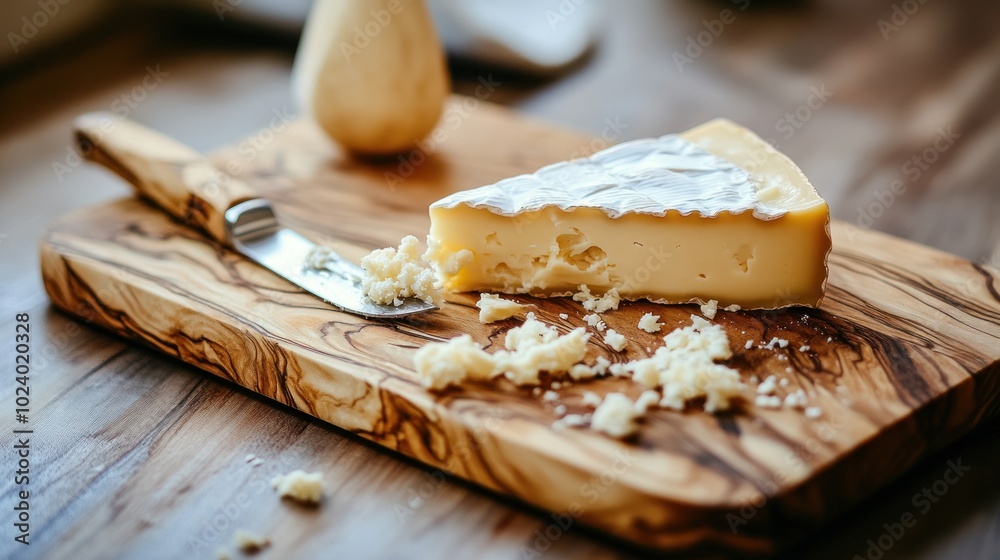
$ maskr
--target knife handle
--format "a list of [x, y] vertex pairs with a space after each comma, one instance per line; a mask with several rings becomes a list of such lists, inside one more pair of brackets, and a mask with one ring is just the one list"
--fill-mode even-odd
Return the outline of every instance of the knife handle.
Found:
[[224, 216], [226, 211], [234, 205], [259, 196], [248, 185], [223, 173], [213, 166], [206, 157], [189, 147], [171, 138], [133, 122], [105, 112], [83, 114], [74, 121], [74, 134], [78, 150], [86, 159], [102, 165], [132, 184], [140, 193], [176, 218], [191, 226], [199, 228], [221, 244], [232, 246]]

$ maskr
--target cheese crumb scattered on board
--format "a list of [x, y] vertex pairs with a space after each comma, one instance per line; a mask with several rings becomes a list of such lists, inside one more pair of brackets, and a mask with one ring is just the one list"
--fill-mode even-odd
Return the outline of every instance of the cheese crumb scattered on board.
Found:
[[561, 405], [556, 406], [554, 410], [554, 412], [556, 415], [561, 417], [565, 415], [567, 411], [567, 407], [565, 405], [559, 404]]
[[819, 419], [822, 415], [822, 410], [818, 407], [813, 406], [806, 408], [804, 413], [807, 418], [812, 419]]
[[757, 394], [768, 395], [773, 394], [777, 388], [777, 380], [774, 375], [770, 375], [764, 379], [757, 388]]
[[805, 393], [802, 389], [800, 389], [787, 395], [784, 400], [784, 406], [791, 408], [805, 408], [807, 404], [807, 397]]
[[627, 339], [624, 336], [612, 329], [610, 329], [605, 333], [604, 338], [605, 342], [614, 350], [620, 352], [624, 349], [627, 343]]
[[556, 390], [560, 389], [563, 385], [558, 381], [553, 381], [550, 386], [551, 389]]
[[245, 552], [256, 552], [268, 546], [271, 543], [268, 537], [259, 535], [243, 529], [240, 529], [235, 532], [233, 539], [234, 546], [238, 549]]
[[757, 395], [756, 400], [756, 405], [761, 408], [766, 408], [777, 409], [782, 407], [782, 401], [781, 397], [770, 395]]
[[751, 340], [747, 340], [744, 347], [749, 350], [750, 349], [753, 347], [753, 341]]
[[778, 338], [779, 337], [774, 337], [770, 342], [761, 347], [768, 350], [773, 350], [777, 346], [781, 348], [787, 347], [789, 343], [787, 340]]
[[475, 305], [480, 309], [479, 318], [480, 322], [486, 324], [513, 317], [522, 311], [524, 306], [514, 301], [504, 299], [495, 294], [482, 293], [479, 300]]
[[638, 328], [646, 332], [653, 333], [659, 332], [664, 324], [658, 322], [661, 316], [655, 315], [651, 313], [645, 313], [638, 322]]
[[614, 363], [609, 366], [608, 370], [611, 375], [618, 377], [625, 377], [629, 375], [628, 364], [618, 363]]
[[637, 398], [634, 404], [636, 411], [640, 414], [644, 414], [652, 407], [656, 406], [661, 401], [661, 396], [656, 390], [646, 390]]
[[277, 475], [271, 479], [270, 483], [281, 498], [288, 497], [306, 503], [318, 504], [322, 500], [323, 486], [323, 476], [321, 472], [307, 473], [302, 470], [295, 470], [284, 475]]
[[595, 314], [589, 314], [584, 316], [584, 320], [588, 325], [597, 330], [603, 332], [606, 328], [605, 322], [601, 319], [599, 315]]
[[[387, 305], [401, 306], [404, 298], [415, 297], [429, 304], [440, 305], [443, 299], [436, 273], [420, 255], [418, 240], [413, 236], [405, 236], [397, 248], [390, 247], [376, 250], [361, 259], [361, 265], [365, 272], [362, 281], [362, 287], [368, 297], [376, 303]], [[460, 268], [472, 260], [472, 254], [467, 250], [462, 250], [453, 255], [447, 265], [448, 268]]]
[[640, 415], [636, 410], [633, 402], [625, 395], [621, 393], [609, 393], [593, 413], [591, 424], [591, 429], [605, 433], [616, 438], [625, 438], [635, 433], [638, 428], [636, 420]]
[[[786, 378], [781, 378], [779, 381], [779, 385], [782, 387], [786, 387], [789, 385], [790, 381]], [[786, 368], [786, 373], [790, 373], [792, 372], [791, 368]]]
[[717, 313], [718, 309], [718, 301], [713, 299], [704, 304], [700, 306], [700, 310], [705, 317], [709, 319], [714, 319]]
[[543, 402], [553, 402], [559, 399], [559, 394], [551, 390], [546, 390], [542, 398]]
[[705, 396], [704, 411], [711, 412], [729, 409], [732, 400], [740, 396], [743, 388], [737, 371], [714, 361], [727, 359], [732, 356], [727, 335], [720, 325], [713, 325], [701, 317], [691, 315], [692, 325], [675, 330], [664, 337], [664, 344], [651, 357], [630, 362], [621, 368], [631, 373], [634, 380], [650, 388], [663, 387], [663, 399], [659, 405], [682, 410], [687, 401]]
[[733, 304], [723, 308], [723, 310], [727, 311], [728, 312], [737, 312], [741, 310], [741, 306], [737, 304]]
[[590, 336], [582, 326], [560, 337], [557, 330], [538, 321], [533, 313], [528, 313], [526, 321], [519, 327], [514, 328], [507, 332], [505, 340], [506, 351], [500, 351], [493, 355], [498, 370], [514, 383], [520, 385], [539, 384], [539, 375], [543, 370], [555, 374], [568, 373], [571, 368], [583, 360]]
[[582, 396], [582, 401], [584, 405], [596, 407], [599, 406], [602, 401], [601, 397], [597, 393], [590, 391], [585, 391]]
[[565, 320], [566, 320], [569, 318], [568, 314], [564, 313], [560, 313], [559, 315], [560, 319]]
[[597, 376], [598, 375], [594, 367], [582, 363], [573, 365], [568, 371], [570, 377], [576, 380], [580, 380], [589, 379]]
[[422, 384], [431, 389], [442, 389], [450, 385], [458, 384], [468, 378], [483, 380], [495, 376], [496, 370], [493, 357], [487, 352], [466, 333], [446, 342], [440, 343], [429, 343], [418, 349], [414, 356], [415, 369]]
[[810, 350], [810, 346], [806, 345], [804, 345], [799, 348], [800, 353], [801, 352], [806, 352]]
[[580, 285], [578, 293], [573, 295], [574, 301], [581, 302], [585, 310], [595, 313], [602, 313], [611, 309], [618, 309], [620, 301], [620, 297], [616, 288], [612, 288], [599, 298], [593, 295], [587, 285]]
[[552, 428], [558, 430], [570, 427], [579, 427], [585, 425], [591, 421], [592, 415], [590, 414], [569, 414], [559, 419], [552, 424]]

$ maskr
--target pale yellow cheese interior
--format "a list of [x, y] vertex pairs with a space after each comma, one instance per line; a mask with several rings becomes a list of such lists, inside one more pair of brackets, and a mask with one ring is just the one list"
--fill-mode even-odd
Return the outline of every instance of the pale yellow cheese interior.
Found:
[[473, 253], [473, 261], [454, 274], [444, 274], [445, 289], [458, 292], [475, 290], [560, 296], [578, 291], [578, 285], [587, 284], [595, 294], [614, 287], [623, 298], [675, 303], [718, 301], [720, 306], [738, 305], [745, 309], [782, 307], [797, 304], [815, 306], [822, 300], [827, 274], [826, 259], [831, 246], [828, 207], [794, 163], [747, 130], [728, 121], [717, 120], [682, 134], [686, 139], [746, 170], [758, 192], [758, 200], [773, 209], [786, 211], [782, 216], [765, 221], [748, 211], [737, 214], [723, 212], [713, 217], [669, 211], [662, 216], [630, 212], [614, 219], [595, 207], [563, 210], [554, 206], [510, 216], [463, 204], [451, 207], [432, 207], [428, 258], [440, 263], [464, 248]]

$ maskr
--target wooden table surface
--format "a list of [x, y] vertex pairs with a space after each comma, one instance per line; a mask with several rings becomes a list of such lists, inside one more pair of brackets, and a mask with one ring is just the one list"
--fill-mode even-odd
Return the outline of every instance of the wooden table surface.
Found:
[[[543, 514], [453, 480], [169, 359], [67, 318], [50, 308], [38, 275], [37, 242], [46, 224], [60, 213], [127, 193], [124, 184], [70, 157], [70, 119], [83, 111], [128, 109], [129, 116], [207, 151], [251, 134], [291, 107], [287, 83], [295, 40], [220, 26], [181, 30], [164, 17], [136, 18], [77, 41], [68, 48], [0, 74], [0, 305], [3, 356], [13, 356], [15, 314], [31, 315], [31, 546], [13, 543], [14, 374], [0, 384], [2, 557], [103, 558], [211, 557], [216, 546], [228, 546], [235, 528], [269, 528], [275, 546], [261, 557], [458, 558], [627, 558], [643, 554], [592, 532], [571, 528], [548, 543], [536, 533], [551, 523]], [[618, 141], [684, 129], [714, 116], [728, 116], [773, 138], [804, 169], [831, 204], [834, 215], [862, 227], [882, 229], [1000, 268], [1000, 45], [995, 28], [1000, 5], [987, 1], [928, 2], [891, 30], [893, 1], [829, 1], [791, 10], [740, 10], [742, 3], [654, 2], [606, 3], [612, 12], [599, 49], [573, 73], [554, 81], [534, 81], [493, 72], [500, 85], [487, 99]], [[996, 558], [1000, 551], [999, 422], [994, 422], [930, 459], [789, 554], [793, 558]], [[317, 511], [279, 503], [265, 483], [272, 474], [296, 468], [326, 472], [330, 499]], [[735, 19], [680, 71], [673, 53], [684, 53], [686, 37], [730, 7]], [[461, 66], [455, 90], [471, 94], [483, 70]], [[969, 468], [962, 477], [946, 485], [944, 472], [955, 462]], [[909, 512], [917, 523], [900, 534], [894, 525]], [[251, 452], [265, 461], [256, 468], [242, 460]]]

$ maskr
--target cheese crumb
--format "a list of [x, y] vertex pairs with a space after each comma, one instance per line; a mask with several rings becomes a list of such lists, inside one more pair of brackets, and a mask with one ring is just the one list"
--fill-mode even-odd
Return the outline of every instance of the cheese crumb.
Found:
[[723, 310], [727, 311], [728, 312], [737, 312], [741, 310], [741, 306], [737, 304], [733, 304], [723, 308]]
[[593, 413], [591, 428], [617, 438], [625, 438], [635, 433], [638, 428], [636, 420], [640, 415], [636, 410], [632, 401], [622, 393], [609, 393]]
[[546, 390], [542, 398], [543, 402], [553, 402], [559, 399], [559, 394], [551, 390]]
[[564, 320], [568, 320], [569, 317], [568, 314], [564, 313], [560, 313], [559, 316], [560, 319]]
[[769, 395], [774, 393], [777, 388], [777, 381], [774, 375], [770, 375], [763, 380], [757, 388], [757, 393], [763, 395]]
[[822, 410], [818, 407], [813, 406], [806, 408], [804, 413], [807, 418], [812, 419], [819, 419], [822, 415]]
[[789, 343], [787, 340], [778, 338], [779, 337], [773, 337], [771, 341], [762, 347], [763, 348], [769, 350], [773, 350], [777, 346], [781, 348], [787, 347]]
[[479, 317], [480, 322], [486, 324], [510, 318], [516, 315], [522, 311], [524, 306], [516, 302], [502, 298], [494, 294], [483, 293], [476, 305], [480, 310]]
[[595, 407], [600, 405], [602, 401], [601, 397], [597, 393], [590, 391], [585, 391], [582, 396], [582, 401], [584, 405]]
[[801, 352], [806, 352], [810, 350], [810, 346], [806, 345], [804, 345], [799, 348], [800, 353]]
[[611, 375], [618, 377], [624, 377], [629, 375], [628, 364], [618, 363], [614, 363], [609, 366], [608, 370]]
[[650, 408], [658, 404], [661, 399], [661, 395], [655, 390], [646, 390], [638, 397], [634, 404], [636, 411], [640, 414], [645, 414], [648, 410]]
[[599, 298], [593, 295], [587, 285], [580, 285], [578, 293], [573, 295], [574, 301], [581, 302], [585, 310], [595, 313], [602, 313], [611, 309], [618, 309], [620, 301], [620, 297], [616, 288], [609, 289], [604, 295]]
[[664, 324], [658, 322], [661, 316], [655, 315], [651, 313], [645, 313], [638, 323], [638, 328], [649, 333], [655, 333], [660, 331], [663, 325]]
[[443, 389], [451, 385], [456, 385], [468, 378], [483, 380], [495, 376], [497, 372], [493, 356], [486, 352], [467, 333], [443, 343], [429, 343], [418, 349], [414, 356], [414, 363], [418, 378], [423, 385], [431, 389]]
[[565, 405], [559, 404], [561, 405], [556, 406], [554, 410], [554, 412], [556, 415], [561, 417], [565, 415], [567, 411], [567, 407]]
[[753, 347], [753, 341], [751, 340], [747, 340], [744, 347], [749, 350], [750, 349]]
[[[779, 381], [779, 385], [782, 387], [787, 387], [790, 383], [788, 379], [786, 378], [781, 378]], [[786, 373], [791, 373], [791, 368], [786, 368]]]
[[536, 320], [533, 313], [528, 313], [527, 318], [523, 325], [508, 331], [505, 340], [505, 346], [509, 351], [500, 351], [493, 355], [497, 370], [503, 372], [508, 379], [518, 385], [539, 384], [539, 372], [546, 371], [553, 374], [569, 373], [571, 368], [583, 360], [590, 336], [584, 328], [578, 328], [560, 337], [557, 330]]
[[704, 408], [708, 413], [728, 409], [732, 400], [740, 396], [743, 386], [737, 371], [714, 361], [727, 359], [732, 356], [728, 338], [721, 326], [712, 324], [698, 316], [691, 315], [692, 326], [677, 329], [664, 337], [664, 346], [657, 349], [653, 356], [627, 363], [621, 368], [631, 373], [633, 379], [650, 388], [663, 387], [661, 406], [682, 410], [687, 401], [702, 397], [706, 398]]
[[287, 474], [274, 476], [270, 482], [272, 488], [276, 490], [279, 496], [291, 498], [304, 503], [318, 504], [322, 500], [323, 484], [323, 476], [321, 472], [307, 473], [302, 470], [295, 470]]
[[[401, 306], [404, 298], [415, 297], [429, 304], [440, 305], [443, 300], [442, 292], [436, 280], [436, 273], [420, 255], [418, 239], [411, 235], [403, 238], [397, 248], [390, 247], [376, 250], [361, 259], [361, 265], [365, 272], [362, 281], [362, 287], [366, 295], [376, 304]], [[448, 268], [460, 268], [472, 260], [472, 254], [467, 250], [462, 250], [451, 256]]]
[[791, 408], [805, 408], [808, 401], [805, 392], [801, 389], [787, 395], [784, 400], [784, 406]]
[[627, 340], [624, 336], [612, 329], [610, 329], [605, 333], [604, 338], [605, 342], [614, 350], [620, 352], [624, 349], [627, 343]]
[[602, 332], [606, 329], [606, 323], [601, 319], [599, 315], [595, 314], [588, 314], [583, 317], [584, 321], [590, 326], [595, 329]]
[[557, 381], [553, 381], [550, 386], [551, 389], [556, 390], [560, 389], [563, 385], [561, 383]]
[[704, 304], [700, 306], [700, 310], [705, 317], [709, 319], [714, 319], [717, 313], [718, 309], [718, 301], [713, 299]]
[[592, 415], [590, 414], [569, 414], [552, 423], [552, 428], [558, 430], [570, 427], [576, 427], [583, 426], [590, 422]]
[[779, 396], [759, 395], [756, 398], [756, 405], [761, 408], [765, 408], [776, 409], [781, 408], [782, 404], [782, 400]]
[[268, 537], [259, 535], [243, 529], [240, 529], [235, 532], [233, 539], [234, 546], [240, 550], [249, 553], [258, 551], [268, 546], [271, 543]]
[[568, 371], [570, 377], [577, 380], [589, 379], [597, 376], [597, 373], [594, 367], [582, 363], [573, 365]]

